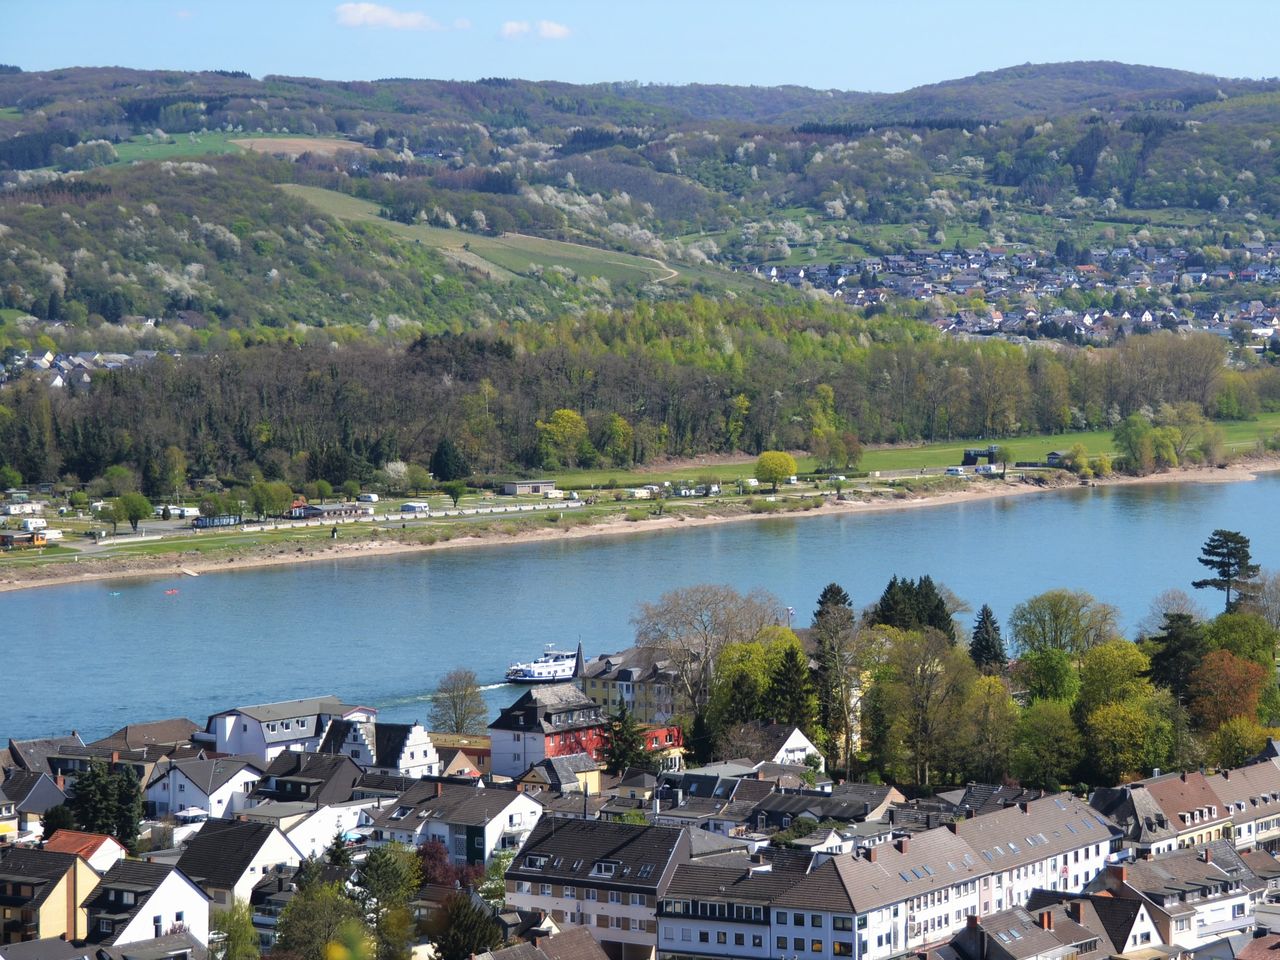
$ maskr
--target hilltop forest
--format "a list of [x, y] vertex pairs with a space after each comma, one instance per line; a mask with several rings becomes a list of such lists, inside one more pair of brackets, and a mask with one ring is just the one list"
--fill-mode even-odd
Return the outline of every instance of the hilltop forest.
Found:
[[[1134, 412], [1154, 421], [1163, 405], [1193, 404], [1198, 415], [1235, 420], [1280, 403], [1280, 385], [1270, 364], [1212, 334], [1155, 333], [1098, 349], [951, 338], [922, 322], [944, 311], [1026, 309], [1018, 296], [950, 295], [850, 307], [817, 290], [749, 277], [756, 266], [847, 263], [909, 251], [1020, 246], [1047, 263], [1074, 261], [1092, 245], [1176, 247], [1203, 269], [1241, 262], [1240, 242], [1275, 239], [1280, 209], [1280, 81], [1233, 80], [1120, 64], [1023, 66], [892, 95], [782, 88], [402, 80], [350, 83], [286, 77], [72, 68], [44, 73], [0, 72], [0, 340], [7, 380], [0, 395], [0, 460], [28, 479], [91, 478], [120, 463], [151, 477], [165, 449], [179, 448], [197, 475], [342, 480], [366, 478], [392, 458], [423, 461], [447, 435], [479, 470], [626, 464], [695, 453], [805, 447], [835, 462], [851, 436], [870, 443], [1114, 427]], [[1213, 311], [1275, 290], [1241, 289], [1231, 277], [1190, 291], [1063, 289], [1055, 302], [1079, 309]], [[41, 353], [157, 351], [150, 363], [107, 370], [57, 391], [24, 364]], [[579, 417], [567, 436], [547, 428], [559, 409]]]

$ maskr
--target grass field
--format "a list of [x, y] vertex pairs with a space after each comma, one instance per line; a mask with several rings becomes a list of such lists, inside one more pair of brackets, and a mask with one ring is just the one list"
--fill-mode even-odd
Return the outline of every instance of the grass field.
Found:
[[583, 276], [598, 276], [613, 281], [633, 283], [663, 279], [673, 272], [656, 263], [636, 256], [558, 241], [519, 235], [488, 236], [422, 225], [403, 224], [378, 217], [377, 205], [338, 192], [287, 183], [281, 188], [304, 199], [324, 212], [341, 219], [376, 223], [397, 235], [430, 245], [451, 254], [468, 253], [499, 269], [508, 277], [515, 275], [528, 276], [534, 269], [561, 266]]
[[247, 149], [258, 149], [268, 153], [283, 146], [282, 152], [305, 152], [305, 145], [312, 142], [317, 152], [332, 153], [336, 148], [365, 149], [361, 144], [327, 138], [317, 138], [220, 132], [211, 132], [202, 134], [174, 134], [165, 142], [149, 141], [145, 135], [137, 136], [115, 145], [120, 163], [147, 160], [170, 160], [203, 156], [243, 153]]
[[[704, 478], [713, 478], [723, 483], [752, 476], [754, 469], [754, 459], [728, 464], [690, 466], [673, 469], [633, 470], [604, 469], [561, 472], [553, 476], [565, 488], [586, 488], [597, 486], [636, 486], [648, 483], [695, 481]], [[865, 451], [858, 469], [864, 471], [912, 470], [921, 467], [940, 467], [960, 464], [965, 447], [986, 447], [987, 441], [962, 440], [932, 444], [894, 446]], [[1043, 461], [1051, 450], [1066, 450], [1080, 442], [1092, 456], [1115, 452], [1111, 431], [1089, 431], [1006, 439], [998, 442], [1011, 451], [1011, 461]], [[1229, 448], [1236, 452], [1250, 450], [1259, 440], [1280, 432], [1280, 413], [1261, 414], [1256, 420], [1222, 423]], [[818, 466], [812, 457], [801, 457], [796, 461], [800, 473], [813, 473]]]
[[0, 107], [0, 120], [19, 120], [22, 116], [22, 111], [15, 107]]
[[0, 325], [27, 315], [24, 311], [12, 308], [0, 308]]

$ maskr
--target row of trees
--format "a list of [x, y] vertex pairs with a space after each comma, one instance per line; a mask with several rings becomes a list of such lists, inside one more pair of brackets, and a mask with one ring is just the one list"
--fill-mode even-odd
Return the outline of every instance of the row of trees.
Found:
[[636, 616], [638, 642], [660, 648], [672, 661], [691, 749], [704, 758], [739, 753], [754, 721], [799, 725], [825, 752], [832, 767], [853, 775], [924, 785], [968, 779], [996, 782], [1006, 778], [1051, 789], [1069, 783], [1110, 784], [1157, 767], [1239, 763], [1260, 749], [1271, 727], [1280, 723], [1280, 691], [1273, 670], [1280, 633], [1280, 577], [1260, 578], [1244, 535], [1219, 529], [1207, 540], [1200, 560], [1214, 574], [1194, 586], [1223, 591], [1227, 610], [1207, 619], [1186, 595], [1174, 590], [1160, 599], [1135, 642], [1120, 635], [1116, 609], [1080, 591], [1053, 589], [1017, 605], [1010, 616], [1012, 663], [998, 621], [988, 605], [980, 608], [965, 644], [958, 641], [963, 603], [929, 577], [892, 579], [877, 602], [858, 615], [844, 589], [833, 583], [823, 590], [803, 643], [784, 623], [778, 601], [761, 591], [743, 597], [728, 587], [700, 586], [669, 592], [656, 603], [641, 605]]

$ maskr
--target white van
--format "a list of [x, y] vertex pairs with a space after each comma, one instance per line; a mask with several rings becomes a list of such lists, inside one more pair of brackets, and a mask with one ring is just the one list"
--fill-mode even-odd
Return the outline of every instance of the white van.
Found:
[[379, 502], [379, 495], [376, 493], [362, 493], [357, 496], [357, 501], [363, 503], [375, 503]]
[[960, 466], [948, 466], [945, 471], [945, 476], [964, 476], [965, 474], [964, 468]]

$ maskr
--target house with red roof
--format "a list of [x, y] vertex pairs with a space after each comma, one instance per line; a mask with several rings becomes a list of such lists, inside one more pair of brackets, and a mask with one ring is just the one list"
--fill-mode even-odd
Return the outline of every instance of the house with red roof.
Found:
[[114, 838], [108, 835], [59, 828], [44, 844], [42, 848], [48, 851], [77, 855], [86, 861], [98, 874], [104, 874], [116, 863], [127, 856], [127, 850]]

